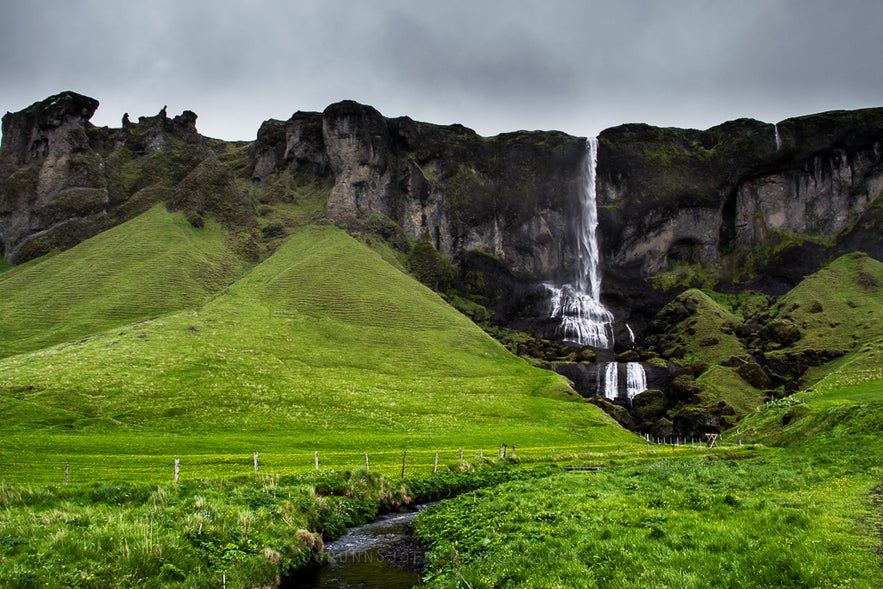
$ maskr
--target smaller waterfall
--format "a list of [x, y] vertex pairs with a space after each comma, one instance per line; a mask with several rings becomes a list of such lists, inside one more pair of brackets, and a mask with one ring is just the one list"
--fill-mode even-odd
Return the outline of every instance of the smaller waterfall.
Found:
[[646, 376], [645, 370], [641, 364], [637, 362], [629, 362], [626, 366], [626, 393], [629, 399], [633, 399], [635, 395], [644, 391], [647, 389]]
[[629, 335], [630, 343], [633, 344], [635, 343], [635, 338], [634, 333], [629, 324], [627, 323], [626, 322], [626, 327], [628, 331]]
[[618, 376], [619, 364], [616, 362], [608, 362], [605, 368], [604, 387], [603, 391], [606, 398], [613, 400], [618, 396]]
[[777, 124], [774, 124], [774, 135], [776, 147], [776, 151], [780, 151], [782, 147], [782, 140], [780, 134], [779, 129]]

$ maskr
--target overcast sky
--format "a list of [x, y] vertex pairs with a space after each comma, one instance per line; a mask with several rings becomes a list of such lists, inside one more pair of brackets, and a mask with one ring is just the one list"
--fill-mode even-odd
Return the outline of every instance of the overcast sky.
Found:
[[556, 129], [586, 137], [623, 122], [644, 122], [661, 126], [705, 128], [734, 118], [751, 117], [770, 122], [825, 110], [883, 106], [883, 1], [879, 0], [376, 0], [148, 0], [0, 0], [0, 111], [16, 111], [59, 91], [71, 90], [94, 97], [102, 103], [92, 123], [119, 127], [124, 111], [132, 117], [156, 114], [165, 104], [171, 116], [189, 108], [197, 113], [200, 133], [226, 139], [253, 139], [263, 119], [286, 119], [297, 110], [322, 110], [333, 102], [349, 98], [372, 105], [389, 117], [404, 115], [427, 122], [463, 124], [485, 135], [521, 129]]

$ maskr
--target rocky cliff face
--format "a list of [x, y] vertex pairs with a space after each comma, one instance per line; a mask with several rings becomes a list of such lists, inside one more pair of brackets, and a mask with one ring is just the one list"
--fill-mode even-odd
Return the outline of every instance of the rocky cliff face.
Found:
[[[599, 173], [599, 202], [607, 272], [650, 278], [679, 264], [696, 263], [717, 270], [727, 281], [751, 283], [770, 266], [769, 251], [799, 242], [831, 245], [838, 235], [859, 223], [880, 195], [883, 172], [881, 145], [883, 141], [883, 108], [860, 111], [830, 113], [786, 120], [776, 126], [750, 120], [735, 121], [703, 131], [652, 128], [644, 125], [628, 125], [606, 130], [600, 136]], [[795, 278], [767, 281], [766, 286], [774, 290], [786, 289], [815, 267], [806, 267]]]
[[269, 121], [263, 125], [257, 141], [254, 180], [262, 183], [270, 174], [287, 168], [296, 173], [330, 175], [335, 180], [325, 209], [329, 219], [342, 226], [356, 228], [379, 216], [390, 219], [415, 239], [427, 241], [458, 264], [467, 252], [478, 251], [500, 259], [507, 268], [527, 281], [549, 280], [570, 263], [569, 220], [575, 213], [574, 204], [584, 140], [559, 133], [514, 133], [487, 139], [459, 125], [445, 127], [416, 122], [408, 118], [388, 119], [371, 107], [347, 101], [329, 106], [323, 113], [297, 113], [285, 124]]
[[[133, 123], [125, 116], [120, 129], [97, 129], [87, 122], [98, 105], [96, 100], [67, 91], [4, 118], [0, 170], [0, 242], [5, 260], [16, 264], [54, 249], [68, 247], [161, 201], [185, 210], [196, 225], [205, 214], [220, 217], [229, 225], [254, 227], [258, 208], [236, 184], [248, 178], [257, 188], [286, 173], [299, 182], [331, 183], [325, 215], [338, 226], [367, 231], [390, 227], [438, 250], [457, 267], [459, 286], [494, 309], [500, 322], [532, 329], [546, 312], [541, 283], [570, 277], [576, 267], [575, 231], [585, 140], [556, 132], [515, 132], [486, 139], [461, 126], [436, 126], [403, 118], [387, 119], [373, 108], [349, 101], [333, 104], [321, 113], [297, 112], [287, 122], [271, 120], [260, 126], [247, 169], [230, 163], [227, 144], [199, 136], [190, 110], [170, 119], [164, 111]], [[597, 186], [605, 300], [621, 318], [632, 316], [638, 329], [673, 295], [654, 291], [655, 279], [691, 264], [731, 287], [752, 286], [782, 293], [838, 250], [862, 249], [881, 257], [879, 194], [883, 188], [883, 108], [861, 111], [827, 113], [782, 121], [778, 126], [742, 119], [703, 131], [624, 125], [600, 133]]]
[[[120, 129], [96, 128], [88, 122], [98, 106], [97, 100], [71, 92], [64, 92], [36, 103], [19, 113], [7, 113], [3, 118], [3, 136], [0, 148], [0, 251], [4, 260], [13, 264], [24, 262], [53, 250], [66, 249], [145, 210], [157, 202], [167, 201], [171, 207], [184, 209], [196, 220], [200, 211], [225, 211], [230, 207], [217, 204], [219, 193], [222, 200], [229, 201], [233, 182], [232, 171], [202, 164], [213, 157], [195, 128], [196, 114], [188, 110], [170, 119], [164, 108], [154, 117], [141, 117], [133, 124], [125, 114]], [[207, 183], [199, 180], [210, 175], [215, 178], [211, 196], [200, 191]], [[198, 177], [189, 183], [185, 181], [191, 173]]]
[[79, 235], [97, 232], [104, 224], [108, 196], [102, 160], [90, 150], [85, 125], [98, 106], [97, 100], [68, 92], [34, 105], [19, 113], [4, 115], [2, 124], [3, 138], [0, 159], [0, 244], [4, 259], [13, 263], [26, 260], [45, 249], [41, 244], [50, 242], [69, 247], [80, 240]]

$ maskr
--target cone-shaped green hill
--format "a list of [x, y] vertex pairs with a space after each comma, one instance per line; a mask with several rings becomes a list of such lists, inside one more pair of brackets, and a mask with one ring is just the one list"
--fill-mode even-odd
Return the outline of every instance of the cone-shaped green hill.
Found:
[[301, 228], [273, 255], [215, 299], [201, 307], [127, 325], [78, 341], [0, 360], [0, 405], [9, 418], [1, 426], [13, 447], [39, 438], [40, 453], [61, 456], [66, 452], [126, 454], [245, 452], [251, 450], [367, 450], [385, 448], [491, 448], [500, 443], [528, 446], [576, 446], [626, 444], [636, 440], [593, 406], [581, 401], [557, 374], [532, 367], [513, 355], [432, 292], [384, 260], [377, 252], [334, 227]]

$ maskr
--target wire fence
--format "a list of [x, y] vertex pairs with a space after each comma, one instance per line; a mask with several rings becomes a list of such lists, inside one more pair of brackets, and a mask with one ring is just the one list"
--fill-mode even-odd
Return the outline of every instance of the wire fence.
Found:
[[480, 461], [589, 461], [634, 455], [638, 453], [653, 454], [707, 450], [709, 441], [697, 438], [647, 438], [644, 446], [609, 444], [522, 447], [505, 444], [488, 448], [408, 449], [390, 449], [362, 451], [346, 450], [328, 450], [215, 454], [158, 454], [142, 455], [80, 454], [69, 456], [56, 454], [19, 460], [7, 455], [0, 457], [0, 483], [35, 484], [78, 484], [157, 483], [198, 479], [226, 478], [256, 474], [285, 476], [319, 472], [336, 472], [363, 469], [390, 477], [420, 477], [451, 469], [461, 469], [465, 464]]

